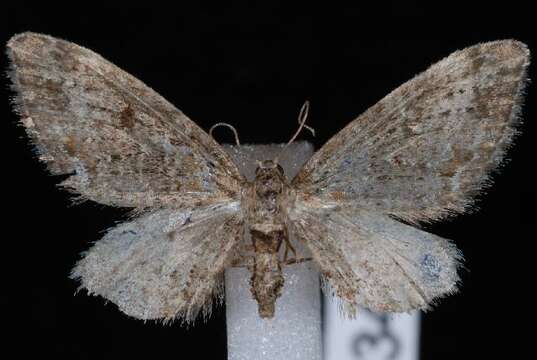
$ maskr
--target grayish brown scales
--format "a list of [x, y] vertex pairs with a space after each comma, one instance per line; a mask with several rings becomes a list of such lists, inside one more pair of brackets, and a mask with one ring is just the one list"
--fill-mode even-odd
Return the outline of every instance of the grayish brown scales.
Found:
[[[273, 317], [274, 307], [284, 282], [280, 268], [297, 259], [282, 259], [280, 248], [293, 249], [288, 239], [291, 232], [309, 249], [323, 276], [326, 289], [339, 297], [347, 314], [353, 314], [359, 305], [376, 311], [399, 312], [428, 308], [436, 299], [457, 290], [457, 268], [461, 255], [450, 241], [398, 222], [394, 217], [412, 223], [435, 220], [468, 209], [474, 196], [486, 184], [491, 170], [498, 166], [515, 133], [529, 64], [529, 51], [523, 43], [507, 40], [479, 44], [454, 53], [389, 94], [337, 134], [308, 161], [297, 176], [286, 176], [272, 156], [262, 160], [253, 181], [247, 181], [228, 153], [191, 120], [144, 84], [89, 50], [65, 41], [41, 34], [25, 33], [14, 36], [7, 44], [16, 108], [39, 156], [53, 174], [70, 174], [61, 185], [83, 198], [109, 205], [134, 208], [137, 217], [112, 229], [84, 255], [72, 272], [82, 287], [117, 304], [122, 311], [134, 318], [193, 321], [200, 311], [208, 315], [214, 298], [221, 299], [223, 269], [245, 260], [236, 254], [246, 231], [251, 235], [253, 252], [246, 263], [252, 270], [252, 291], [262, 317]], [[293, 156], [289, 148], [279, 159], [280, 163]]]

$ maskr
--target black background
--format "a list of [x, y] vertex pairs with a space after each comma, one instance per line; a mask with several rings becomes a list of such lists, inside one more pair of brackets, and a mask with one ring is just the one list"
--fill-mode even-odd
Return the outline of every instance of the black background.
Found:
[[[308, 123], [318, 131], [315, 139], [305, 132], [300, 136], [319, 147], [349, 121], [418, 72], [453, 51], [481, 41], [516, 37], [537, 52], [537, 43], [530, 33], [532, 27], [531, 10], [508, 2], [499, 7], [487, 2], [486, 7], [442, 3], [439, 7], [411, 1], [329, 9], [322, 3], [292, 10], [273, 3], [264, 6], [210, 5], [205, 3], [188, 7], [132, 6], [124, 7], [84, 2], [55, 7], [31, 5], [20, 1], [8, 7], [2, 6], [0, 41], [3, 45], [14, 33], [29, 30], [61, 37], [94, 50], [148, 84], [206, 129], [220, 120], [235, 125], [243, 143], [286, 142], [295, 130], [297, 112], [306, 98], [312, 101]], [[2, 264], [2, 325], [9, 335], [3, 337], [3, 350], [14, 349], [20, 354], [27, 353], [65, 355], [70, 358], [121, 357], [226, 359], [225, 315], [221, 306], [209, 321], [189, 329], [133, 320], [120, 313], [113, 304], [105, 305], [103, 299], [74, 293], [78, 285], [67, 278], [70, 270], [82, 251], [101, 236], [101, 232], [121, 218], [124, 211], [89, 203], [71, 207], [68, 194], [55, 189], [56, 181], [33, 156], [22, 129], [16, 125], [16, 116], [11, 112], [7, 93], [1, 97], [3, 205]], [[512, 353], [528, 346], [519, 322], [531, 323], [533, 250], [536, 196], [535, 181], [536, 130], [535, 121], [537, 89], [529, 85], [521, 134], [508, 156], [511, 160], [495, 178], [495, 185], [480, 198], [478, 211], [427, 227], [429, 231], [454, 240], [465, 254], [467, 271], [463, 271], [461, 293], [443, 300], [437, 308], [423, 317], [421, 352], [424, 359], [459, 359]], [[216, 139], [229, 142], [232, 137], [222, 130]], [[5, 69], [5, 55], [0, 61]]]

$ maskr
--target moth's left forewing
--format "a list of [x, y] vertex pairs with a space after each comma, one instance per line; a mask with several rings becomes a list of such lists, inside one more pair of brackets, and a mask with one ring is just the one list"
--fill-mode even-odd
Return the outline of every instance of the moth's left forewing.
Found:
[[418, 309], [426, 310], [439, 298], [455, 292], [459, 280], [457, 269], [462, 258], [461, 254], [450, 241], [396, 221], [385, 215], [364, 209], [345, 209], [333, 202], [328, 204], [317, 198], [299, 194], [295, 205], [289, 212], [293, 231], [308, 247], [320, 269], [326, 287], [325, 291], [333, 292], [342, 302], [344, 312], [352, 316], [358, 306], [381, 312], [406, 312]]
[[327, 201], [333, 200], [395, 216], [410, 222], [434, 220], [453, 213], [462, 212], [473, 204], [472, 198], [488, 183], [490, 172], [500, 164], [516, 132], [529, 63], [529, 49], [518, 41], [504, 40], [480, 44], [455, 52], [396, 89], [353, 121], [325, 144], [308, 162], [292, 183], [306, 193], [314, 194]]

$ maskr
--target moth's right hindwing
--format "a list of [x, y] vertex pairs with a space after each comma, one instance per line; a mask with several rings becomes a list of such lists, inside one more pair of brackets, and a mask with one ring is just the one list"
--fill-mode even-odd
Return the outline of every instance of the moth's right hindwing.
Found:
[[230, 202], [203, 207], [155, 210], [112, 229], [88, 251], [73, 270], [72, 277], [80, 280], [82, 288], [86, 288], [89, 293], [102, 296], [114, 303], [126, 314], [139, 319], [159, 319], [165, 321], [178, 320], [188, 323], [193, 322], [200, 311], [209, 315], [214, 298], [221, 300], [223, 295], [222, 277], [224, 269], [232, 261], [233, 250], [243, 234], [243, 223], [239, 202]]

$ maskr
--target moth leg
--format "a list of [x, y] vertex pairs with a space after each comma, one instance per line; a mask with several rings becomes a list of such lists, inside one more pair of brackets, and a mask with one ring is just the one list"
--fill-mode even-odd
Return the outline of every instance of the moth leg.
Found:
[[[285, 265], [296, 264], [311, 260], [313, 259], [310, 257], [300, 257], [297, 252], [295, 248], [291, 243], [288, 236], [287, 231], [285, 235], [283, 238], [285, 245], [283, 260], [279, 262], [281, 265]], [[288, 256], [290, 250], [293, 254], [293, 258], [288, 259]]]
[[302, 258], [296, 258], [295, 256], [295, 258], [287, 260], [282, 261], [281, 264], [282, 265], [288, 265], [301, 263], [307, 261], [309, 261], [313, 259], [312, 257]]
[[285, 248], [284, 252], [283, 263], [287, 262], [288, 261], [287, 256], [288, 258], [288, 255], [290, 249], [294, 256], [294, 259], [297, 259], [297, 254], [296, 250], [291, 244], [288, 236], [285, 236], [284, 238], [285, 244]]
[[252, 268], [254, 263], [253, 258], [254, 257], [247, 257], [249, 258], [238, 259], [232, 262], [230, 266], [230, 267], [247, 268], [251, 269]]
[[236, 264], [232, 265], [232, 267], [237, 268], [245, 268], [250, 269], [252, 268], [251, 264], [245, 263], [241, 263], [243, 264]]

